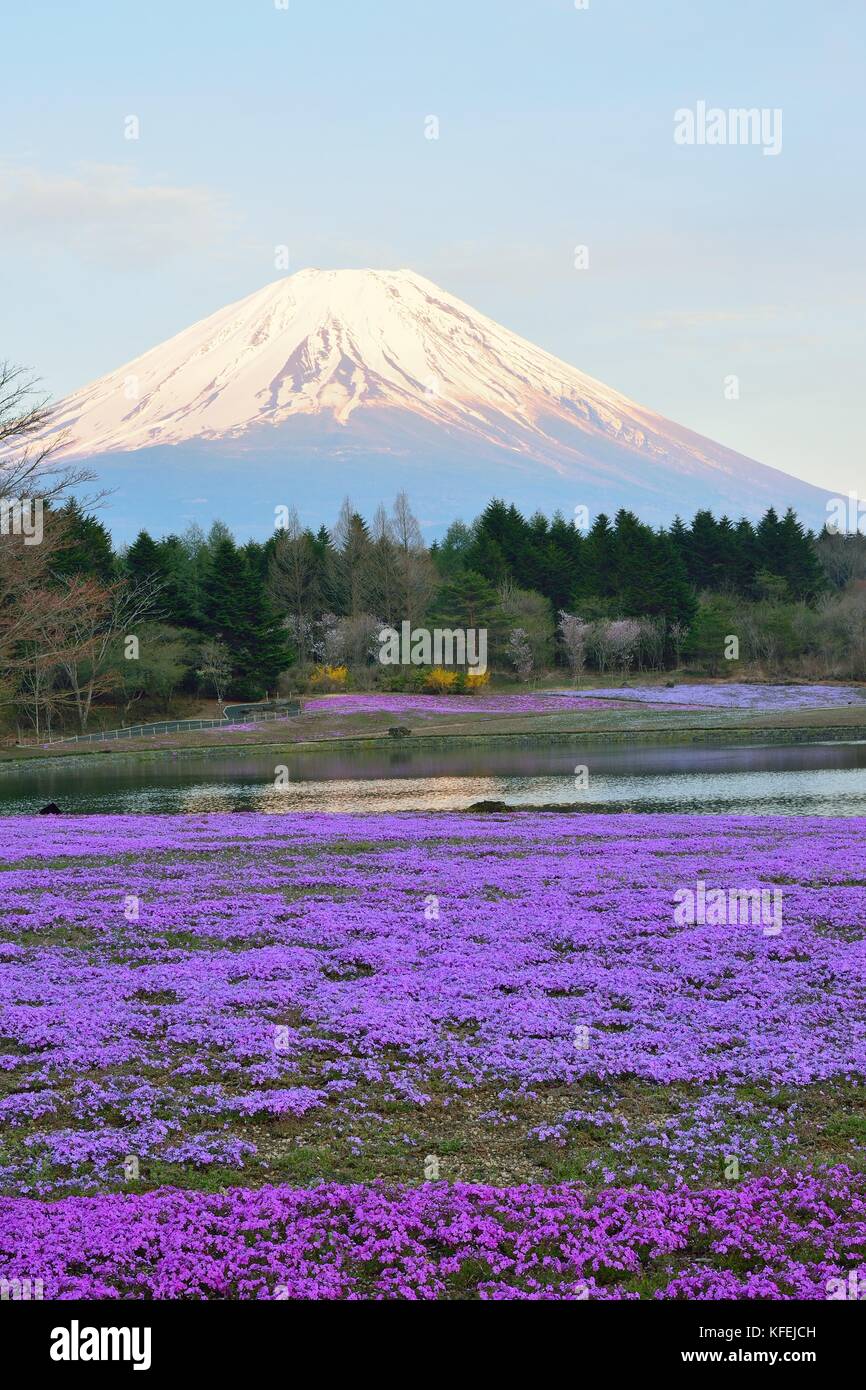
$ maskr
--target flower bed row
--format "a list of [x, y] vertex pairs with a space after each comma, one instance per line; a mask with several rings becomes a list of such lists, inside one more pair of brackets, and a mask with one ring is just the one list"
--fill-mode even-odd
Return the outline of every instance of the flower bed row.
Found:
[[839, 1166], [816, 1175], [781, 1173], [722, 1190], [610, 1188], [589, 1197], [574, 1185], [494, 1187], [459, 1184], [403, 1188], [328, 1184], [309, 1190], [280, 1187], [233, 1189], [217, 1194], [160, 1190], [146, 1194], [64, 1199], [56, 1203], [0, 1199], [0, 1275], [9, 1280], [41, 1280], [44, 1298], [319, 1299], [395, 1298], [570, 1299], [820, 1299], [849, 1297], [866, 1288], [866, 1177]]

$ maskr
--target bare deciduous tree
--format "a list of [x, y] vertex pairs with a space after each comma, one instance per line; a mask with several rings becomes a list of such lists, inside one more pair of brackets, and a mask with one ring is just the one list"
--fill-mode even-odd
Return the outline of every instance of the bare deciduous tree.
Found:
[[607, 624], [607, 639], [613, 660], [618, 663], [624, 675], [628, 670], [635, 658], [641, 638], [641, 625], [638, 620], [627, 618], [612, 621]]
[[533, 668], [533, 657], [532, 648], [526, 631], [519, 627], [512, 630], [509, 635], [507, 645], [507, 653], [508, 659], [513, 666], [520, 680], [528, 681]]
[[558, 631], [573, 675], [579, 686], [581, 676], [586, 663], [587, 651], [587, 644], [591, 628], [590, 624], [582, 620], [579, 616], [571, 614], [564, 610], [559, 611]]
[[211, 639], [202, 644], [200, 655], [200, 664], [196, 673], [200, 678], [213, 687], [219, 706], [223, 706], [225, 692], [229, 684], [232, 673], [231, 653], [227, 645], [217, 639]]
[[374, 516], [371, 529], [370, 546], [364, 560], [363, 592], [366, 606], [381, 615], [388, 624], [396, 624], [408, 617], [405, 600], [405, 568], [403, 555], [397, 545], [393, 527], [381, 503]]
[[73, 576], [62, 581], [59, 590], [63, 600], [61, 618], [66, 640], [66, 647], [59, 655], [58, 663], [69, 685], [81, 730], [86, 729], [95, 696], [109, 692], [118, 686], [116, 640], [135, 635], [135, 628], [146, 618], [152, 615], [155, 598], [162, 586], [157, 579], [147, 580], [136, 586], [123, 583], [105, 587], [93, 579]]
[[92, 480], [93, 474], [87, 469], [52, 461], [65, 443], [65, 433], [50, 433], [55, 408], [38, 391], [38, 381], [23, 368], [7, 362], [0, 362], [0, 497], [39, 498], [45, 503], [51, 502], [78, 484]]
[[[64, 542], [65, 521], [51, 505], [71, 488], [94, 477], [88, 470], [52, 462], [52, 457], [63, 447], [64, 435], [51, 432], [53, 411], [47, 400], [38, 394], [36, 381], [20, 367], [0, 362], [0, 514], [4, 520], [0, 528], [0, 701], [20, 698], [33, 705], [34, 722], [39, 727], [39, 711], [55, 687], [53, 669], [63, 644], [60, 611], [62, 604], [51, 578], [52, 565]], [[39, 532], [28, 535], [8, 521], [25, 502], [39, 507]], [[61, 697], [51, 694], [51, 704]]]
[[278, 610], [292, 620], [291, 629], [301, 662], [309, 660], [308, 634], [313, 616], [319, 610], [321, 601], [315, 552], [311, 538], [301, 525], [296, 509], [292, 507], [289, 513], [286, 526], [278, 532], [268, 577], [269, 592]]
[[411, 623], [420, 621], [430, 605], [438, 585], [438, 577], [433, 563], [424, 542], [419, 524], [410, 507], [407, 494], [401, 491], [395, 500], [392, 511], [391, 533], [397, 549], [402, 587], [401, 602], [402, 616]]

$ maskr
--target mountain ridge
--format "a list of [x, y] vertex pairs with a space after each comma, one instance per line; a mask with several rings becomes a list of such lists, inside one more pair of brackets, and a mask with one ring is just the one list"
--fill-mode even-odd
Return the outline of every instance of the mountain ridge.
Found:
[[[795, 507], [811, 525], [819, 525], [830, 494], [677, 425], [512, 332], [411, 270], [306, 270], [274, 282], [213, 313], [68, 397], [58, 406], [52, 428], [67, 435], [58, 457], [90, 462], [97, 472], [117, 473], [123, 492], [132, 494], [168, 465], [174, 494], [186, 475], [197, 491], [208, 484], [208, 459], [213, 472], [243, 465], [247, 486], [273, 496], [274, 487], [312, 501], [310, 463], [321, 483], [344, 494], [377, 474], [381, 492], [412, 486], [419, 510], [443, 500], [436, 481], [446, 476], [456, 510], [480, 509], [491, 494], [535, 498], [538, 507], [587, 505], [613, 513], [622, 504], [652, 520], [669, 520], [674, 511], [700, 506], [754, 516], [770, 505]], [[274, 454], [284, 459], [285, 475], [274, 475]]]

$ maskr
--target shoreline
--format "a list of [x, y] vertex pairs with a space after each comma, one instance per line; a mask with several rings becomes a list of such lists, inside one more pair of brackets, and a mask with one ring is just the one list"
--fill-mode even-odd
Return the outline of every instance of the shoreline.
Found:
[[302, 753], [391, 749], [429, 751], [458, 745], [467, 748], [510, 743], [515, 746], [546, 744], [566, 745], [648, 743], [685, 746], [703, 743], [729, 743], [741, 746], [775, 744], [787, 745], [866, 741], [866, 724], [848, 724], [753, 727], [725, 726], [673, 728], [595, 729], [535, 731], [494, 731], [482, 733], [413, 733], [400, 741], [383, 734], [353, 734], [335, 738], [308, 739], [290, 742], [187, 745], [141, 749], [96, 748], [87, 754], [80, 751], [39, 756], [9, 756], [0, 760], [0, 777], [5, 771], [28, 770], [57, 762], [65, 766], [88, 763], [96, 756], [109, 756], [113, 762], [136, 763], [194, 757], [255, 756], [278, 752]]

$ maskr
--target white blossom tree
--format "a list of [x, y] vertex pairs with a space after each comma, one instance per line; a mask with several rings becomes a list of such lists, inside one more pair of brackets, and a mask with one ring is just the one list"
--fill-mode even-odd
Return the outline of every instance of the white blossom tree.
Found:
[[583, 621], [579, 616], [571, 614], [564, 610], [559, 610], [557, 626], [560, 638], [568, 659], [572, 675], [579, 685], [581, 676], [586, 664], [588, 642], [592, 624]]

